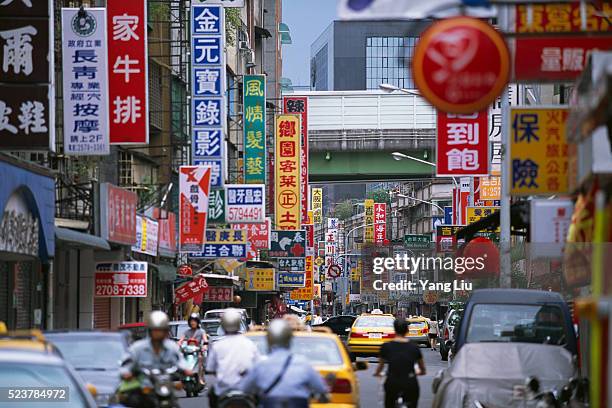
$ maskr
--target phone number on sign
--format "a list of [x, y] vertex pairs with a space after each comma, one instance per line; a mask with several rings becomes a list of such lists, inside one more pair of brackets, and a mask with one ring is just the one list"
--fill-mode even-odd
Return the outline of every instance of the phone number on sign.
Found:
[[230, 207], [227, 216], [228, 222], [233, 222], [240, 221], [238, 222], [247, 221], [264, 221], [263, 209], [260, 207], [247, 208], [243, 207]]
[[135, 284], [133, 285], [96, 285], [96, 296], [144, 296], [146, 293], [146, 286], [142, 284]]
[[43, 400], [52, 401], [68, 401], [68, 388], [64, 387], [54, 388], [46, 388], [24, 387], [20, 388], [2, 387], [0, 389], [0, 402], [30, 402]]

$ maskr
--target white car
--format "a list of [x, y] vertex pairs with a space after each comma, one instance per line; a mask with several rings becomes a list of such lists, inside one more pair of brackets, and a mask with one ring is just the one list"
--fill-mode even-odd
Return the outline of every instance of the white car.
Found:
[[446, 341], [454, 341], [454, 333], [456, 325], [460, 322], [463, 309], [450, 309], [447, 314], [444, 320], [442, 325], [440, 326], [438, 335], [439, 337], [439, 344], [440, 354], [443, 361], [447, 361], [449, 357], [450, 350], [446, 346]]

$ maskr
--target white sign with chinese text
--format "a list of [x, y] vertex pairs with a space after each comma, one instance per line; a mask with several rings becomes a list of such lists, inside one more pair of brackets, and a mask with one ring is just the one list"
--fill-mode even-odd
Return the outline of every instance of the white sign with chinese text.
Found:
[[109, 155], [108, 109], [107, 41], [106, 24], [106, 10], [102, 8], [88, 8], [81, 11], [76, 8], [62, 8], [63, 105], [64, 117], [64, 154], [69, 155]]
[[265, 185], [261, 184], [242, 184], [240, 185], [226, 185], [225, 204], [226, 206], [225, 211], [227, 223], [260, 223], [265, 221]]
[[573, 204], [571, 199], [555, 198], [557, 199], [532, 199], [530, 202], [531, 206], [530, 211], [530, 247], [529, 255], [533, 258], [544, 257], [546, 258], [561, 257], [570, 225], [573, 212]]
[[158, 242], [159, 226], [158, 222], [150, 218], [138, 215], [136, 217], [136, 236], [137, 240], [136, 244], [131, 247], [133, 251], [150, 255], [157, 256], [158, 248]]

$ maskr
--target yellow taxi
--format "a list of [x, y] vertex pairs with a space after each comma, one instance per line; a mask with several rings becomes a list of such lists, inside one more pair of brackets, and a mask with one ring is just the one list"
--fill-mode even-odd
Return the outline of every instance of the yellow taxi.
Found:
[[409, 326], [408, 325], [409, 331], [408, 329], [407, 337], [412, 341], [416, 343], [422, 344], [429, 345], [429, 321], [427, 318], [420, 316], [416, 316], [414, 317], [410, 317], [406, 319]]
[[34, 351], [38, 352], [59, 354], [56, 348], [46, 340], [44, 336], [40, 330], [22, 330], [8, 331], [5, 323], [0, 321], [0, 350], [6, 349], [15, 350]]
[[359, 315], [351, 327], [347, 343], [351, 353], [351, 357], [353, 360], [358, 356], [378, 356], [381, 346], [386, 342], [391, 340], [395, 337], [394, 324], [395, 317], [391, 314], [385, 314], [375, 309], [372, 313], [366, 313]]
[[[295, 330], [291, 345], [291, 350], [294, 354], [303, 356], [311, 362], [313, 366], [324, 379], [331, 373], [335, 379], [331, 388], [331, 401], [326, 403], [311, 402], [310, 407], [331, 408], [355, 408], [359, 406], [359, 386], [355, 371], [367, 369], [367, 363], [363, 362], [352, 364], [346, 349], [338, 337], [327, 328], [317, 328], [312, 331]], [[266, 332], [262, 330], [248, 331], [246, 334], [257, 346], [262, 355], [268, 354]]]

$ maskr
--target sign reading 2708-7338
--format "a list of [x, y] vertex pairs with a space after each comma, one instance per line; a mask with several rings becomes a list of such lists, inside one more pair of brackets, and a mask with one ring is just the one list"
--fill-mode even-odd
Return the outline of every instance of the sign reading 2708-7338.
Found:
[[226, 185], [225, 213], [227, 222], [232, 223], [259, 223], [265, 221], [265, 203], [264, 199], [265, 189], [265, 185], [261, 184], [248, 184], [243, 185]]

